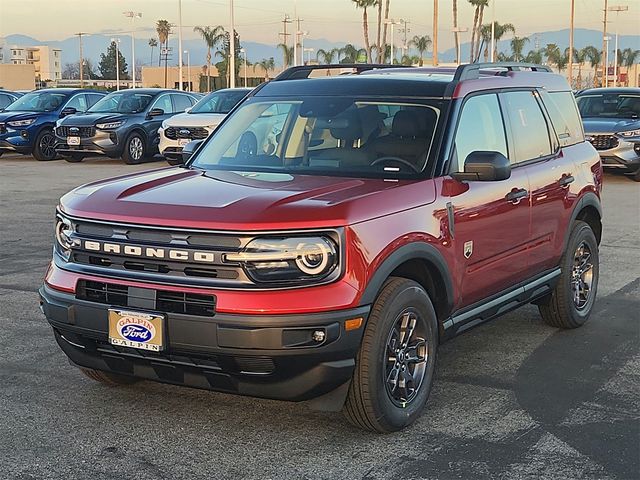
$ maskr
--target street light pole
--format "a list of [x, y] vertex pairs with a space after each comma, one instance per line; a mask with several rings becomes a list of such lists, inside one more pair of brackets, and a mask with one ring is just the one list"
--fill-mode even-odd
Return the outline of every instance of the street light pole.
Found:
[[187, 72], [188, 78], [187, 82], [188, 86], [188, 91], [190, 92], [192, 91], [191, 82], [191, 78], [190, 59], [190, 53], [188, 50], [184, 50], [184, 52], [183, 53], [187, 55]]
[[234, 5], [233, 0], [229, 0], [230, 12], [230, 21], [231, 27], [229, 35], [230, 35], [229, 67], [230, 69], [230, 88], [235, 88], [235, 48], [235, 35], [234, 12]]
[[490, 46], [491, 50], [490, 55], [490, 61], [492, 64], [495, 60], [495, 0], [492, 0], [492, 11], [491, 34], [491, 39]]
[[83, 88], [84, 84], [83, 68], [84, 64], [83, 57], [82, 36], [87, 34], [83, 32], [79, 32], [81, 33], [74, 34], [79, 37], [79, 53], [80, 57], [79, 64], [79, 70], [80, 88]]
[[616, 87], [618, 86], [618, 50], [619, 28], [619, 12], [628, 11], [629, 6], [623, 5], [618, 5], [616, 6], [609, 7], [609, 11], [616, 12], [616, 31], [615, 38], [614, 61], [614, 81], [613, 86]]
[[178, 12], [179, 22], [178, 29], [179, 51], [179, 90], [182, 91], [184, 90], [183, 85], [183, 60], [182, 56], [183, 52], [182, 37], [182, 10], [181, 6], [182, 4], [182, 0], [178, 0]]
[[132, 24], [131, 36], [132, 46], [132, 88], [136, 89], [136, 76], [135, 53], [135, 18], [142, 18], [142, 13], [140, 12], [127, 11], [122, 13], [128, 18], [131, 18]]
[[434, 8], [433, 31], [433, 51], [432, 62], [433, 66], [438, 66], [438, 0], [434, 0]]
[[[456, 61], [457, 65], [460, 65], [461, 61], [461, 48], [459, 40], [458, 39], [456, 50]], [[460, 38], [458, 34], [468, 32], [468, 28], [455, 27], [455, 28], [451, 30], [455, 33], [456, 37]]]
[[116, 58], [116, 91], [120, 91], [120, 86], [119, 65], [119, 47], [118, 45], [120, 41], [120, 39], [116, 38], [111, 38], [111, 41], [115, 44], [116, 50], [115, 54]]
[[247, 59], [246, 50], [245, 48], [241, 48], [240, 51], [244, 56], [244, 87], [247, 87]]
[[[393, 65], [394, 63], [394, 25], [398, 23], [393, 19], [386, 19], [384, 23], [391, 26], [391, 30], [390, 45], [391, 53], [390, 64]], [[382, 53], [384, 60], [384, 56], [385, 52]]]
[[574, 22], [575, 4], [575, 0], [571, 0], [570, 25], [569, 51], [568, 68], [568, 77], [569, 85], [572, 86], [573, 80], [573, 62], [574, 40]]

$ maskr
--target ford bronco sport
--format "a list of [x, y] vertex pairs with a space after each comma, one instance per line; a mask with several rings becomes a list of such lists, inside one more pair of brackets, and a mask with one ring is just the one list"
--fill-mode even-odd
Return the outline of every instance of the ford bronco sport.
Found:
[[[186, 165], [137, 173], [81, 186], [63, 196], [58, 207], [53, 259], [40, 292], [42, 308], [64, 353], [89, 377], [107, 384], [126, 384], [141, 378], [257, 397], [308, 402], [313, 409], [341, 410], [357, 426], [379, 432], [396, 431], [414, 422], [423, 409], [431, 389], [439, 342], [524, 304], [535, 303], [547, 324], [570, 329], [586, 323], [595, 302], [599, 271], [598, 248], [601, 236], [601, 164], [596, 150], [585, 140], [577, 108], [567, 81], [543, 67], [520, 64], [472, 64], [453, 69], [393, 68], [369, 65], [293, 67], [252, 92], [202, 144], [185, 147]], [[326, 76], [327, 68], [350, 74]]]

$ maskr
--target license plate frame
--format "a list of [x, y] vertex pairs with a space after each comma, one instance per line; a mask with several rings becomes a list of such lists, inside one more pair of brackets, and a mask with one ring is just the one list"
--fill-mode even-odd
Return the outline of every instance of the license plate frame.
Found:
[[72, 146], [78, 146], [81, 144], [81, 140], [79, 136], [68, 136], [67, 139], [67, 145]]
[[164, 315], [156, 312], [148, 312], [133, 310], [126, 308], [108, 308], [108, 322], [109, 326], [108, 337], [109, 343], [116, 346], [132, 348], [155, 352], [159, 352], [165, 349], [165, 342], [164, 335], [166, 319]]

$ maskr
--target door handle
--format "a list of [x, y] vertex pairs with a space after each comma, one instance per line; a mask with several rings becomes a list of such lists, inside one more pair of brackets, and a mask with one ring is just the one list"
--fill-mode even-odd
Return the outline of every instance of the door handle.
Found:
[[515, 188], [505, 196], [506, 200], [515, 204], [519, 203], [521, 199], [527, 197], [529, 192], [525, 189], [521, 188]]
[[559, 185], [562, 187], [568, 186], [570, 183], [574, 182], [575, 178], [572, 175], [568, 174], [564, 174], [558, 181]]

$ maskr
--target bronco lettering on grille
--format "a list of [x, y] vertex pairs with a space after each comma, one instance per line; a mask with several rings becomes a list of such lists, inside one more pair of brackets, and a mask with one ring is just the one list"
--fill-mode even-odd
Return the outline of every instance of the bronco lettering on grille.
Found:
[[135, 245], [102, 242], [96, 241], [84, 240], [82, 244], [84, 249], [90, 251], [130, 256], [141, 258], [158, 259], [167, 259], [181, 261], [188, 261], [212, 264], [216, 263], [216, 255], [214, 252], [200, 251], [192, 251], [176, 249], [170, 249], [150, 247], [146, 247]]

